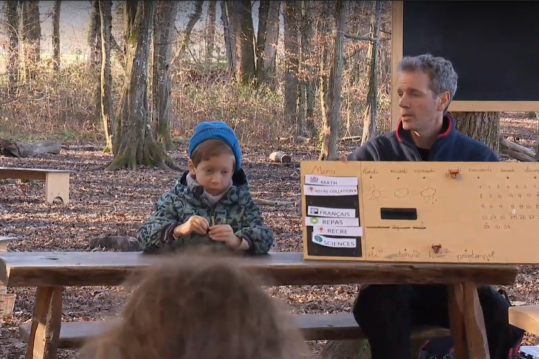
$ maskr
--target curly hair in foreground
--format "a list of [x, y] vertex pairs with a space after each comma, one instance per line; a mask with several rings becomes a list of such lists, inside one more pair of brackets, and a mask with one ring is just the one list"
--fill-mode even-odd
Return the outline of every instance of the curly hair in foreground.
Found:
[[277, 301], [266, 293], [257, 279], [234, 263], [234, 258], [216, 258], [212, 256], [180, 255], [152, 267], [131, 281], [135, 287], [118, 320], [99, 336], [87, 342], [78, 355], [82, 359], [285, 359], [298, 359], [309, 354], [301, 333], [293, 319]]

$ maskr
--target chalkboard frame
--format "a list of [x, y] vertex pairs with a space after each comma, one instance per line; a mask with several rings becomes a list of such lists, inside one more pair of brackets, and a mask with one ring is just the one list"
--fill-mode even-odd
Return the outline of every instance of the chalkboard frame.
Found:
[[[396, 85], [398, 78], [396, 70], [398, 63], [402, 60], [403, 54], [403, 41], [404, 37], [403, 28], [404, 21], [403, 17], [404, 7], [403, 1], [392, 1], [392, 25], [391, 66], [392, 70], [391, 83], [391, 129], [396, 130], [399, 119], [399, 108], [398, 103], [399, 99], [396, 89]], [[448, 110], [454, 112], [534, 112], [539, 111], [539, 101], [453, 101], [450, 105]]]

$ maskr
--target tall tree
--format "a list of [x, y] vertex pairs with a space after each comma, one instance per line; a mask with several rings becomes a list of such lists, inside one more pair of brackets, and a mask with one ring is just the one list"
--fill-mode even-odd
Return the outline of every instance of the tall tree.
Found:
[[300, 135], [304, 131], [302, 124], [298, 122], [298, 82], [300, 42], [299, 27], [300, 3], [296, 1], [283, 1], [284, 27], [284, 37], [285, 69], [284, 112], [287, 124], [294, 131], [296, 135]]
[[205, 68], [209, 69], [211, 66], [215, 44], [216, 20], [216, 1], [208, 1], [208, 10], [206, 29], [206, 41], [205, 64]]
[[254, 83], [256, 80], [255, 57], [254, 44], [254, 32], [251, 7], [251, 1], [245, 0], [228, 2], [228, 3], [233, 4], [233, 21], [235, 22], [233, 27], [236, 46], [236, 52], [238, 55], [238, 60], [236, 64], [235, 75], [237, 82], [245, 85]]
[[343, 65], [343, 45], [345, 25], [345, 9], [343, 1], [337, 0], [335, 3], [335, 24], [333, 33], [334, 43], [332, 54], [332, 59], [329, 72], [329, 78], [324, 86], [325, 90], [322, 92], [323, 104], [322, 108], [325, 114], [323, 117], [322, 144], [319, 160], [332, 160], [337, 159], [337, 142], [341, 119], [340, 109], [341, 105], [341, 89]]
[[23, 25], [22, 33], [24, 57], [24, 61], [25, 73], [24, 71], [25, 80], [29, 80], [35, 78], [38, 64], [40, 60], [40, 47], [41, 29], [40, 22], [39, 1], [31, 0], [26, 1], [22, 1], [22, 27]]
[[153, 43], [154, 49], [153, 53], [152, 80], [152, 126], [157, 135], [157, 138], [164, 146], [168, 150], [172, 148], [171, 125], [170, 97], [171, 91], [171, 68], [170, 64], [172, 45], [172, 35], [179, 5], [178, 1], [157, 1], [157, 10], [153, 26]]
[[113, 145], [114, 159], [106, 169], [110, 171], [125, 168], [135, 170], [138, 165], [153, 166], [165, 168], [179, 168], [165, 152], [156, 140], [150, 121], [148, 97], [148, 67], [150, 59], [151, 32], [156, 5], [155, 1], [126, 1], [124, 17], [126, 57], [126, 72], [120, 105]]
[[111, 66], [111, 40], [112, 36], [111, 32], [112, 22], [112, 1], [108, 0], [103, 1], [99, 1], [100, 28], [101, 38], [101, 52], [102, 56], [100, 78], [100, 98], [101, 118], [103, 123], [106, 142], [104, 152], [112, 152], [112, 131], [114, 127], [113, 109], [113, 105], [111, 89], [112, 85]]
[[271, 90], [275, 90], [276, 84], [276, 52], [279, 37], [280, 13], [281, 1], [267, 1], [268, 5], [268, 11], [265, 26], [265, 39], [261, 53], [257, 59], [257, 78], [259, 85], [265, 84], [268, 85]]
[[52, 18], [53, 28], [52, 42], [53, 48], [53, 67], [54, 71], [58, 72], [60, 68], [60, 22], [61, 4], [61, 0], [55, 0], [54, 2]]
[[7, 1], [6, 3], [7, 31], [9, 39], [7, 68], [8, 76], [8, 88], [10, 93], [14, 92], [17, 87], [18, 77], [18, 68], [19, 58], [18, 60], [19, 53], [18, 49], [19, 43], [19, 36], [18, 32], [19, 24], [19, 15], [17, 11], [17, 1]]

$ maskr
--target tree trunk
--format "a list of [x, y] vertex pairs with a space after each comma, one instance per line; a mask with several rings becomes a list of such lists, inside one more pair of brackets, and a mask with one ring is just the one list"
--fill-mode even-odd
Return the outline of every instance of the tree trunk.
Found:
[[156, 140], [150, 122], [150, 115], [148, 109], [148, 99], [147, 88], [148, 66], [150, 50], [150, 35], [152, 27], [156, 3], [152, 1], [127, 1], [125, 5], [125, 12], [124, 16], [126, 36], [126, 76], [123, 89], [118, 119], [118, 125], [113, 145], [114, 159], [106, 169], [110, 171], [125, 168], [135, 170], [138, 165], [153, 166], [165, 168], [179, 168], [167, 155]]
[[29, 1], [22, 1], [22, 21], [23, 29], [22, 33], [24, 54], [25, 80], [30, 80], [35, 78], [38, 64], [40, 60], [40, 45], [41, 29], [40, 22], [39, 1]]
[[256, 58], [256, 62], [257, 78], [259, 79], [258, 84], [259, 86], [264, 83], [260, 79], [265, 79], [264, 70], [264, 51], [266, 42], [267, 34], [267, 26], [270, 3], [270, 1], [266, 0], [260, 1], [258, 16], [258, 35], [257, 35], [255, 52]]
[[234, 34], [236, 46], [236, 52], [238, 55], [235, 72], [237, 82], [244, 85], [250, 85], [256, 81], [255, 57], [254, 44], [254, 31], [251, 10], [251, 1], [245, 0], [233, 1], [234, 15], [233, 19], [237, 21], [233, 26], [235, 32]]
[[334, 46], [327, 90], [327, 95], [325, 101], [327, 114], [325, 118], [324, 129], [322, 140], [322, 145], [319, 160], [332, 160], [337, 159], [337, 140], [340, 127], [341, 88], [343, 65], [343, 45], [345, 25], [345, 9], [343, 1], [338, 0], [335, 4], [335, 19]]
[[102, 47], [101, 51], [102, 57], [101, 63], [100, 84], [100, 98], [101, 118], [103, 122], [104, 131], [106, 143], [103, 151], [107, 153], [112, 151], [112, 139], [111, 137], [114, 126], [113, 109], [113, 105], [111, 89], [112, 87], [111, 64], [111, 30], [112, 16], [111, 11], [112, 5], [112, 1], [108, 0], [103, 1], [99, 1], [100, 26], [101, 40], [100, 42]]
[[257, 66], [257, 73], [259, 85], [263, 85], [264, 84], [268, 86], [270, 90], [274, 91], [276, 86], [276, 50], [278, 43], [279, 35], [280, 13], [281, 1], [268, 1], [269, 7], [266, 21], [265, 42], [261, 60]]
[[53, 24], [53, 33], [52, 37], [53, 51], [53, 68], [55, 72], [59, 72], [60, 66], [60, 22], [61, 4], [61, 0], [55, 0], [53, 10], [52, 20]]
[[313, 16], [313, 3], [309, 1], [301, 1], [301, 9], [302, 19], [301, 32], [301, 62], [303, 69], [302, 91], [303, 100], [302, 98], [303, 107], [300, 106], [300, 110], [304, 118], [302, 123], [305, 123], [305, 132], [311, 136], [316, 136], [316, 126], [314, 120], [315, 92], [315, 77], [312, 64], [313, 62], [311, 50], [311, 41], [314, 37]]
[[101, 91], [101, 83], [100, 70], [102, 67], [102, 60], [101, 27], [100, 5], [98, 0], [92, 0], [92, 10], [90, 16], [90, 23], [87, 41], [90, 48], [90, 70], [95, 79], [95, 90], [94, 95], [95, 97], [94, 120], [96, 124], [105, 121], [100, 117], [102, 116]]
[[174, 65], [178, 59], [180, 59], [187, 48], [189, 44], [192, 31], [194, 27], [200, 18], [202, 14], [203, 6], [204, 1], [199, 0], [195, 2], [195, 9], [193, 13], [189, 16], [189, 20], [185, 30], [181, 45], [176, 52], [170, 62], [170, 66]]
[[215, 44], [216, 20], [216, 1], [209, 1], [208, 4], [208, 12], [207, 25], [206, 29], [207, 31], [206, 42], [205, 65], [205, 69], [210, 69], [212, 64], [214, 48]]
[[456, 121], [457, 130], [462, 133], [468, 136], [484, 143], [491, 148], [494, 152], [499, 152], [499, 138], [500, 116], [500, 112], [457, 112], [453, 114]]
[[237, 55], [235, 50], [236, 44], [234, 35], [233, 22], [235, 21], [231, 21], [232, 16], [233, 18], [232, 6], [229, 1], [221, 1], [221, 18], [223, 25], [223, 30], [227, 61], [227, 68], [230, 75], [234, 75], [236, 66], [237, 59]]
[[299, 67], [299, 28], [298, 24], [299, 18], [299, 3], [295, 1], [283, 1], [284, 32], [285, 73], [284, 104], [284, 113], [287, 124], [295, 132], [296, 136], [304, 133], [304, 124], [298, 121], [298, 95], [299, 83], [298, 79]]
[[170, 100], [171, 88], [171, 73], [170, 62], [172, 47], [172, 35], [178, 9], [179, 3], [175, 1], [159, 1], [156, 15], [154, 21], [153, 34], [154, 38], [153, 42], [154, 46], [152, 86], [152, 99], [153, 103], [152, 116], [152, 126], [157, 135], [157, 139], [163, 144], [165, 149], [168, 150], [172, 149]]
[[367, 105], [365, 111], [364, 121], [363, 126], [362, 143], [366, 142], [371, 138], [376, 137], [377, 123], [377, 111], [378, 105], [377, 103], [378, 87], [377, 75], [378, 67], [379, 35], [380, 31], [380, 21], [383, 3], [379, 1], [374, 3], [375, 10], [371, 22], [371, 32], [373, 39], [369, 44], [368, 54], [368, 58], [370, 58], [369, 75], [369, 88], [367, 96]]
[[8, 90], [10, 94], [15, 93], [17, 86], [18, 78], [19, 50], [18, 52], [19, 40], [18, 34], [19, 24], [19, 16], [17, 10], [17, 1], [7, 1], [6, 5], [7, 31], [9, 39], [7, 68], [8, 78]]

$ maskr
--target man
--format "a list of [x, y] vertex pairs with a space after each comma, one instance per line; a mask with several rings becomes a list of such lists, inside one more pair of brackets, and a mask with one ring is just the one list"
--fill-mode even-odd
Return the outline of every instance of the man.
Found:
[[[371, 161], [476, 161], [495, 162], [499, 161], [495, 153], [486, 145], [458, 132], [455, 127], [455, 121], [447, 109], [456, 92], [458, 78], [450, 61], [429, 55], [405, 57], [398, 66], [399, 78], [396, 90], [399, 96], [400, 119], [396, 130], [371, 139], [342, 160]], [[359, 295], [354, 304], [353, 314], [369, 341], [373, 359], [408, 359], [411, 354], [410, 341], [411, 327], [422, 325], [435, 325], [449, 328], [447, 289], [445, 285], [366, 285], [361, 288]], [[523, 331], [510, 325], [508, 321], [509, 300], [490, 286], [478, 287], [478, 294], [483, 310], [491, 359], [518, 358], [518, 348], [523, 336]]]

